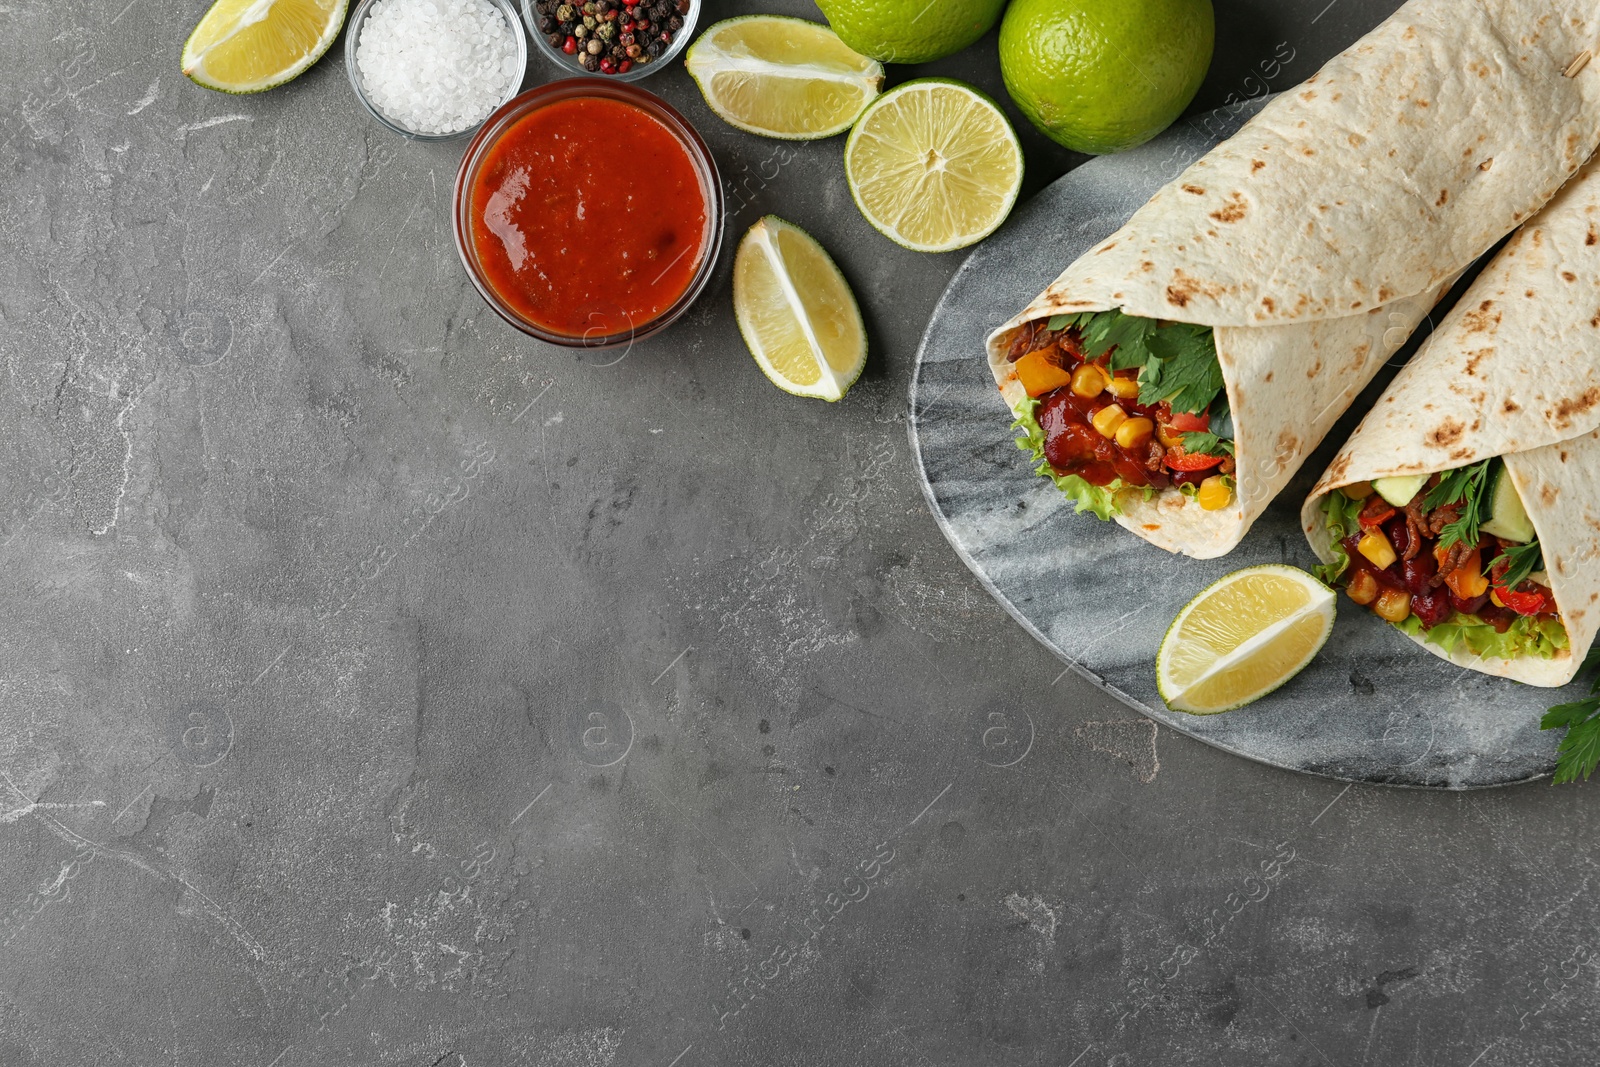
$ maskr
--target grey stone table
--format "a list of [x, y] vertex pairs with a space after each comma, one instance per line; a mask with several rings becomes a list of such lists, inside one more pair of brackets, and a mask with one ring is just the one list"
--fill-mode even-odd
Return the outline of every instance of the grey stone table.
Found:
[[[908, 371], [925, 321], [961, 256], [921, 257], [889, 245], [856, 214], [840, 177], [840, 140], [794, 146], [745, 137], [713, 120], [680, 69], [650, 82], [701, 126], [735, 191], [733, 234], [769, 210], [810, 228], [834, 252], [862, 298], [875, 348], [866, 378], [840, 406], [799, 401], [772, 390], [745, 355], [728, 307], [728, 263], [686, 321], [631, 353], [577, 358], [526, 342], [488, 312], [459, 271], [446, 219], [459, 145], [404, 144], [360, 113], [335, 55], [285, 90], [239, 100], [195, 89], [176, 72], [176, 52], [204, 0], [0, 3], [0, 340], [6, 364], [0, 411], [0, 1064], [486, 1065], [1153, 1064], [1590, 1064], [1599, 1027], [1593, 930], [1600, 915], [1588, 788], [1535, 785], [1457, 796], [1343, 785], [1257, 766], [1160, 729], [1069, 674], [988, 598], [944, 542], [922, 502], [906, 437]], [[1196, 109], [1288, 86], [1384, 16], [1385, 0], [1221, 1], [1219, 55]], [[963, 77], [1001, 95], [992, 38], [923, 72]], [[1080, 161], [1025, 130], [1031, 194]], [[764, 6], [815, 17], [804, 0]]]

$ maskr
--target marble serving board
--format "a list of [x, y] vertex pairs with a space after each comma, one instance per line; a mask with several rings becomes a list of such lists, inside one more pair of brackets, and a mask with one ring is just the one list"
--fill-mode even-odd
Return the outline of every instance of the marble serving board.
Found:
[[1229, 571], [1265, 562], [1310, 567], [1317, 563], [1298, 526], [1298, 511], [1319, 472], [1424, 335], [1426, 324], [1355, 405], [1235, 551], [1221, 559], [1200, 561], [1158, 550], [1114, 524], [1077, 513], [1052, 483], [1031, 473], [1029, 457], [1015, 446], [1009, 418], [986, 364], [983, 338], [1050, 283], [1069, 263], [1121, 225], [1166, 182], [1245, 122], [1264, 100], [1181, 122], [1141, 149], [1088, 162], [1048, 186], [969, 256], [941, 298], [924, 335], [910, 392], [910, 432], [927, 499], [946, 537], [986, 588], [1024, 627], [1075, 671], [1161, 724], [1238, 755], [1282, 768], [1345, 780], [1448, 789], [1478, 788], [1536, 779], [1553, 771], [1558, 737], [1537, 725], [1546, 707], [1584, 692], [1579, 682], [1560, 690], [1539, 689], [1466, 671], [1428, 653], [1343, 597], [1335, 630], [1316, 662], [1279, 690], [1247, 708], [1205, 718], [1169, 711], [1156, 692], [1153, 663], [1162, 635], [1179, 610], [1202, 589]]

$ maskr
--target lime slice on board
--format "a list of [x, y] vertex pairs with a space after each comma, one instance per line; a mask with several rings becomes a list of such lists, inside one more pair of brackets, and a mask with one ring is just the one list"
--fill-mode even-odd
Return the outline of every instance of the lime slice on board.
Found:
[[348, 0], [217, 0], [197, 25], [184, 45], [181, 60], [182, 73], [203, 87], [236, 94], [257, 92], [283, 85], [305, 71], [324, 54], [336, 38], [345, 18]]
[[1335, 592], [1302, 570], [1282, 565], [1264, 565], [1231, 572], [1203, 591], [1178, 614], [1161, 644], [1156, 665], [1158, 691], [1171, 709], [1198, 714], [1211, 714], [1234, 709], [1270, 693], [1298, 674], [1316, 655], [1331, 632], [1335, 616]]
[[685, 63], [710, 108], [724, 121], [746, 132], [783, 139], [819, 139], [848, 129], [880, 91], [884, 75], [881, 64], [851, 50], [826, 26], [793, 17], [753, 15], [724, 20], [708, 28], [688, 50]]
[[966, 247], [993, 232], [1009, 215], [1021, 188], [1024, 162], [1020, 142], [1002, 111], [988, 96], [970, 86], [952, 80], [928, 78], [908, 82], [877, 98], [860, 117], [845, 146], [846, 177], [856, 203], [869, 222], [897, 243], [914, 251], [937, 252]]
[[753, 225], [740, 242], [733, 269], [733, 299], [737, 321], [746, 344], [763, 372], [780, 388], [791, 394], [838, 401], [862, 373], [867, 354], [866, 333], [859, 309], [849, 285], [824, 249], [805, 231], [777, 217], [768, 215]]

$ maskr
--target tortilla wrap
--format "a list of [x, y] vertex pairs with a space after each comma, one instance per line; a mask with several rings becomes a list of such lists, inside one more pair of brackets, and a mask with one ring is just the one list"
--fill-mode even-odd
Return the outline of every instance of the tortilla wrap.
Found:
[[1118, 231], [1080, 258], [1023, 311], [988, 337], [988, 355], [1001, 394], [1014, 411], [1028, 398], [1007, 358], [1009, 334], [1023, 323], [1058, 314], [1119, 308], [1131, 315], [1211, 326], [1235, 427], [1237, 492], [1229, 507], [1208, 513], [1174, 489], [1144, 500], [1138, 492], [1121, 493], [1119, 523], [1157, 546], [1199, 558], [1221, 556], [1235, 545], [1383, 363], [1398, 349], [1460, 272], [1549, 200], [1600, 143], [1600, 62], [1565, 74], [1600, 37], [1600, 10], [1589, 0], [1531, 4], [1517, 0], [1414, 0], [1302, 85], [1279, 96], [1241, 129], [1163, 188]]
[[1573, 678], [1600, 625], [1600, 161], [1597, 157], [1513, 237], [1476, 280], [1347, 441], [1304, 504], [1301, 521], [1312, 548], [1325, 562], [1333, 557], [1320, 503], [1325, 494], [1346, 485], [1392, 475], [1434, 473], [1501, 456], [1534, 526], [1571, 647], [1552, 658], [1479, 659], [1459, 647], [1453, 656], [1416, 636], [1426, 649], [1465, 667], [1535, 685], [1559, 687]]

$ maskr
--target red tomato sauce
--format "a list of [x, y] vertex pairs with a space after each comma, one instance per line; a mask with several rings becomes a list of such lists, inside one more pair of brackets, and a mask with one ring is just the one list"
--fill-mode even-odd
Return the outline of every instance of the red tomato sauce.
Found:
[[689, 151], [669, 128], [639, 109], [617, 100], [583, 97], [558, 101], [533, 111], [510, 125], [487, 151], [472, 188], [471, 239], [484, 281], [513, 311], [550, 333], [571, 337], [615, 335], [643, 326], [669, 308], [692, 284], [708, 243], [706, 196]]

